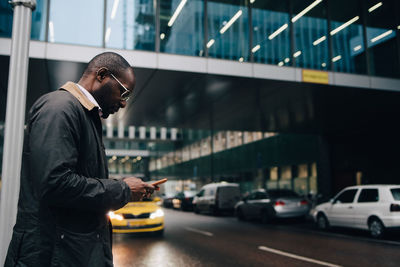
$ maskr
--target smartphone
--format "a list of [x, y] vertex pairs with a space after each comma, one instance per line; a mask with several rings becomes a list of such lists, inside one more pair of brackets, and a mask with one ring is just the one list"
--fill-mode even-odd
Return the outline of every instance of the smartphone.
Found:
[[165, 178], [163, 179], [162, 179], [152, 183], [151, 185], [156, 186], [160, 185], [160, 184], [164, 183], [169, 179]]

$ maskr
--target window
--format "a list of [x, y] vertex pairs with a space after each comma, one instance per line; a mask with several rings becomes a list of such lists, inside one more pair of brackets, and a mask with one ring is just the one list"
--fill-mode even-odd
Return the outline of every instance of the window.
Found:
[[246, 5], [247, 1], [243, 0], [233, 0], [229, 1], [207, 1], [208, 29], [208, 35], [207, 46], [209, 57], [236, 60], [240, 62], [247, 61], [248, 59], [248, 42], [249, 38], [248, 29], [248, 9]]
[[268, 198], [266, 193], [264, 192], [256, 192], [255, 195], [255, 199], [259, 199], [258, 200], [262, 199], [266, 199]]
[[329, 33], [332, 39], [332, 44], [333, 54], [330, 60], [334, 71], [364, 74], [366, 73], [366, 64], [365, 49], [363, 41], [364, 36], [363, 31], [361, 15], [361, 6], [359, 5], [359, 1], [337, 0], [331, 2], [330, 6], [331, 20], [331, 28]]
[[102, 46], [104, 8], [103, 5], [103, 1], [89, 0], [85, 1], [77, 0], [63, 1], [65, 0], [51, 0], [48, 37], [49, 42], [65, 43], [85, 45], [96, 46]]
[[204, 190], [201, 190], [197, 195], [198, 197], [202, 197], [204, 194]]
[[[294, 34], [294, 45], [295, 43], [294, 54], [289, 58], [295, 60], [297, 67], [325, 70], [328, 70], [330, 66], [330, 62], [328, 54], [328, 26], [326, 18], [326, 1], [317, 2], [313, 0], [308, 0], [306, 1], [293, 1], [293, 16], [292, 18]], [[307, 10], [312, 7], [304, 16], [298, 16], [305, 10]]]
[[392, 189], [390, 190], [394, 199], [395, 200], [396, 200], [400, 201], [400, 188], [394, 188], [396, 189]]
[[354, 199], [355, 195], [357, 191], [357, 189], [351, 189], [343, 192], [336, 197], [334, 203], [352, 203]]
[[291, 65], [289, 29], [288, 24], [289, 26], [290, 21], [289, 19], [288, 4], [286, 0], [280, 1], [264, 0], [262, 1], [257, 1], [253, 3], [252, 16], [252, 22], [253, 26], [252, 30], [253, 34], [253, 44], [252, 51], [254, 58], [254, 62], [261, 63], [273, 64], [281, 66], [286, 65]]
[[397, 0], [383, 0], [379, 1], [375, 0], [365, 0], [366, 4], [367, 24], [366, 32], [369, 55], [369, 61], [371, 68], [371, 75], [395, 77], [399, 75], [399, 64], [397, 55], [398, 49], [396, 38], [396, 31], [398, 31], [398, 9], [396, 9], [396, 4], [399, 5]]
[[[184, 1], [178, 0], [160, 0], [160, 51], [169, 53], [196, 56], [203, 56], [204, 54], [203, 48], [204, 32], [203, 26], [204, 18], [204, 5], [203, 1], [199, 0]], [[152, 0], [147, 2], [152, 3]]]
[[155, 51], [155, 10], [152, 1], [139, 1], [141, 0], [127, 1], [112, 0], [107, 2], [105, 40], [106, 47], [132, 50], [146, 50]]
[[378, 202], [379, 200], [378, 189], [363, 189], [360, 194], [359, 199], [358, 197], [358, 202], [362, 203], [365, 202]]

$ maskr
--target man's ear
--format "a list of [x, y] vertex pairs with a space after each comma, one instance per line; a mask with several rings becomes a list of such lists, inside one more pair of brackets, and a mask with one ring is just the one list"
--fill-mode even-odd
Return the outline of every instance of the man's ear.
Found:
[[99, 69], [96, 74], [96, 79], [100, 82], [102, 82], [107, 75], [108, 73], [108, 69], [104, 67], [103, 67]]

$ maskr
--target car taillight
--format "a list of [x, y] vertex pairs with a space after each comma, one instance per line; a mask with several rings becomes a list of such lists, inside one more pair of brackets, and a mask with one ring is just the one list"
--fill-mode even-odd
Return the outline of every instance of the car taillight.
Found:
[[299, 203], [302, 205], [308, 205], [308, 201], [307, 200], [303, 200]]
[[400, 210], [400, 205], [398, 204], [391, 204], [390, 209], [391, 212], [399, 212]]
[[275, 201], [275, 204], [273, 205], [278, 206], [284, 206], [285, 204], [285, 202], [281, 201]]

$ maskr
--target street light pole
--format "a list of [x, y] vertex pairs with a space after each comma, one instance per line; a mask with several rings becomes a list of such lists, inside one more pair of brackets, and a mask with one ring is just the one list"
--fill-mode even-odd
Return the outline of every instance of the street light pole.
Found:
[[10, 61], [8, 83], [6, 114], [3, 157], [2, 182], [0, 208], [0, 265], [4, 263], [9, 243], [11, 239], [13, 226], [16, 220], [17, 208], [19, 193], [21, 163], [23, 144], [24, 126], [28, 70], [29, 56], [29, 43], [30, 37], [32, 12], [36, 6], [36, 0], [13, 0], [8, 2], [14, 8]]

